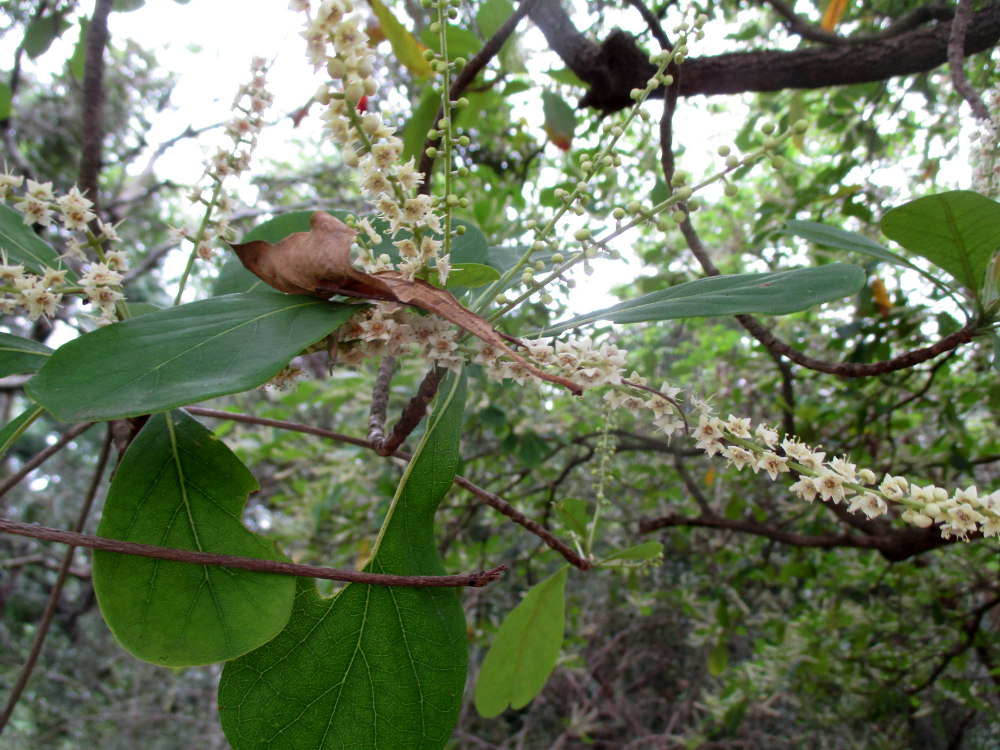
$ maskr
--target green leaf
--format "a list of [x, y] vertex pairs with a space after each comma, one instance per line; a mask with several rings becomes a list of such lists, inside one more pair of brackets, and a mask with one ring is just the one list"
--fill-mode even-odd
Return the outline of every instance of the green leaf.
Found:
[[557, 82], [564, 84], [583, 88], [587, 88], [587, 84], [581, 79], [569, 68], [562, 68], [560, 69], [551, 69], [545, 72], [547, 75]]
[[[35, 273], [43, 273], [46, 267], [56, 269], [63, 267], [56, 250], [43, 240], [29, 227], [25, 225], [21, 214], [7, 205], [0, 205], [0, 249], [5, 253], [9, 263], [21, 264]], [[67, 280], [74, 280], [78, 277], [70, 270], [67, 275]]]
[[[484, 37], [490, 38], [497, 32], [506, 20], [512, 16], [515, 11], [513, 3], [509, 0], [487, 0], [479, 8], [476, 14], [476, 23]], [[505, 42], [497, 54], [506, 70], [515, 67], [523, 68], [523, 64], [518, 65], [516, 49], [516, 30]]]
[[544, 125], [544, 129], [550, 141], [562, 150], [568, 150], [571, 144], [576, 125], [576, 115], [574, 109], [557, 94], [550, 91], [542, 91], [542, 98]]
[[10, 449], [31, 425], [37, 419], [45, 412], [44, 408], [32, 403], [18, 416], [0, 429], [0, 460], [4, 457]]
[[587, 502], [577, 498], [567, 498], [555, 506], [556, 513], [563, 522], [566, 528], [574, 532], [582, 539], [587, 538], [587, 527], [591, 520], [591, 515], [588, 511]]
[[[105, 551], [94, 552], [93, 584], [102, 613], [117, 641], [134, 656], [158, 664], [177, 667], [206, 664], [235, 658], [270, 640], [285, 626], [291, 612], [295, 588], [293, 577], [205, 565], [159, 560]], [[244, 465], [209, 430], [181, 411], [153, 415], [126, 451], [110, 487], [97, 534], [102, 537], [179, 549], [229, 554], [267, 560], [285, 560], [268, 541], [243, 527], [240, 517], [248, 494], [259, 487]]]
[[934, 276], [908, 260], [862, 235], [857, 233], [811, 221], [791, 220], [785, 223], [787, 228], [784, 233], [801, 237], [821, 246], [825, 246], [864, 254], [917, 272], [947, 294], [955, 291]]
[[727, 640], [723, 634], [709, 652], [708, 659], [708, 671], [711, 676], [718, 677], [723, 674], [728, 666], [728, 657]]
[[13, 92], [10, 86], [4, 82], [0, 82], [0, 120], [6, 120], [10, 118], [12, 111]]
[[555, 665], [563, 641], [565, 621], [565, 604], [564, 591], [568, 568], [564, 565], [557, 573], [533, 587], [521, 602], [505, 618], [483, 663], [475, 688], [475, 703], [478, 713], [485, 718], [496, 717], [509, 706], [517, 710], [528, 704], [543, 688]]
[[608, 308], [581, 316], [543, 331], [539, 335], [548, 335], [601, 320], [622, 324], [681, 318], [724, 316], [748, 313], [778, 315], [796, 312], [818, 304], [856, 293], [865, 282], [865, 272], [860, 266], [837, 264], [773, 272], [715, 276], [675, 285]]
[[25, 32], [21, 47], [30, 58], [34, 59], [42, 55], [50, 48], [52, 44], [70, 25], [63, 14], [58, 12], [50, 15], [46, 15], [36, 18], [30, 22]]
[[[273, 748], [431, 750], [444, 747], [453, 731], [461, 704], [467, 664], [466, 628], [461, 603], [454, 588], [404, 588], [350, 584], [332, 599], [320, 598], [312, 582], [301, 581], [288, 628], [263, 647], [225, 665], [219, 689], [219, 709], [222, 726], [234, 750]], [[442, 383], [425, 434], [398, 487], [366, 570], [382, 573], [411, 574], [440, 574], [444, 572], [433, 533], [433, 515], [451, 486], [458, 462], [466, 387], [464, 376], [449, 375]]]
[[[492, 282], [500, 278], [499, 272], [487, 265], [476, 263], [457, 263], [452, 265], [447, 280], [446, 287], [475, 288]], [[439, 281], [436, 277], [433, 282], [437, 283]]]
[[333, 303], [306, 297], [263, 292], [216, 297], [151, 313], [93, 331], [60, 347], [26, 386], [26, 392], [61, 420], [73, 421], [116, 419], [166, 410], [221, 395], [245, 391], [268, 381], [302, 350], [333, 332], [359, 310], [358, 306]]
[[880, 226], [885, 235], [912, 252], [920, 255], [946, 271], [967, 288], [977, 294], [992, 255], [1000, 246], [1000, 203], [970, 191], [952, 191], [915, 200], [890, 210], [883, 216]]
[[636, 545], [617, 551], [605, 558], [602, 562], [615, 561], [620, 561], [643, 562], [662, 556], [663, 552], [663, 543], [656, 541], [652, 541]]
[[0, 332], [0, 377], [19, 373], [36, 372], [45, 362], [53, 350], [38, 342], [6, 333]]
[[81, 18], [79, 22], [80, 31], [78, 40], [74, 48], [74, 52], [68, 61], [68, 69], [73, 78], [78, 81], [82, 81], [85, 74], [86, 44], [87, 33], [89, 28], [89, 18]]
[[426, 48], [398, 21], [391, 11], [379, 0], [368, 0], [370, 6], [378, 19], [383, 32], [390, 44], [397, 60], [416, 76], [423, 78], [429, 77], [432, 73], [429, 61], [423, 57], [423, 52]]

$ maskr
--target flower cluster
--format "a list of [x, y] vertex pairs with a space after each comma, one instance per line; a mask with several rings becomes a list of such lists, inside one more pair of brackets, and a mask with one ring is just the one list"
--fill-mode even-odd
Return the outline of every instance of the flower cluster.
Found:
[[[84, 249], [91, 248], [100, 260], [89, 265], [78, 281], [73, 282], [67, 269], [43, 267], [39, 274], [28, 270], [21, 264], [9, 263], [6, 255], [0, 258], [0, 314], [26, 314], [31, 320], [54, 316], [66, 293], [80, 293], [100, 311], [99, 323], [103, 325], [118, 319], [117, 305], [124, 298], [120, 290], [121, 272], [127, 270], [127, 258], [123, 251], [106, 251], [105, 247], [119, 241], [115, 228], [102, 222], [92, 211], [93, 203], [74, 186], [64, 195], [56, 195], [51, 182], [39, 183], [29, 179], [23, 196], [14, 202], [14, 208], [20, 212], [26, 225], [52, 226], [57, 223], [75, 234], [67, 240], [65, 256], [86, 263], [88, 259]], [[11, 190], [22, 186], [24, 179], [3, 172], [0, 176], [0, 198], [6, 199]], [[96, 225], [97, 234], [91, 228], [92, 222]]]
[[228, 239], [230, 221], [235, 201], [223, 193], [223, 182], [229, 177], [238, 177], [249, 169], [253, 152], [257, 145], [259, 135], [264, 125], [264, 114], [274, 99], [266, 87], [267, 61], [256, 56], [251, 63], [251, 80], [241, 85], [233, 102], [234, 117], [225, 124], [225, 132], [231, 142], [227, 148], [220, 147], [212, 157], [205, 162], [205, 177], [208, 184], [196, 188], [189, 194], [189, 201], [205, 205], [205, 213], [198, 228], [183, 228], [174, 230], [179, 239], [188, 239], [195, 245], [192, 258], [211, 259], [215, 253], [214, 249], [219, 239]]
[[723, 421], [703, 402], [698, 402], [699, 421], [693, 433], [697, 447], [711, 456], [721, 454], [738, 470], [748, 467], [754, 472], [765, 471], [774, 481], [780, 474], [796, 472], [799, 478], [789, 488], [800, 499], [810, 502], [818, 499], [836, 504], [845, 502], [850, 512], [861, 513], [871, 519], [887, 514], [890, 502], [904, 506], [901, 519], [922, 529], [938, 523], [943, 537], [967, 540], [970, 533], [980, 532], [985, 536], [1000, 536], [1000, 490], [980, 498], [976, 486], [950, 493], [941, 487], [911, 485], [906, 478], [887, 475], [880, 481], [874, 472], [865, 468], [860, 469], [845, 457], [835, 457], [827, 460], [826, 453], [809, 446], [792, 436], [782, 436], [764, 423], [751, 430], [751, 419], [731, 415]]
[[[295, 0], [291, 6], [305, 11], [308, 20], [303, 35], [306, 40], [309, 59], [317, 68], [324, 67], [331, 78], [317, 90], [316, 100], [327, 107], [323, 115], [326, 130], [341, 147], [345, 164], [359, 170], [362, 190], [375, 207], [377, 214], [387, 225], [390, 238], [394, 238], [403, 230], [410, 236], [393, 242], [401, 257], [395, 269], [411, 280], [420, 270], [435, 264], [442, 281], [446, 280], [450, 266], [447, 254], [443, 254], [442, 225], [431, 196], [415, 194], [423, 178], [411, 160], [401, 164], [403, 144], [368, 101], [377, 91], [371, 51], [359, 17], [349, 15], [354, 8], [349, 0], [326, 0], [311, 14], [308, 1]], [[388, 254], [376, 255], [368, 249], [381, 243], [381, 236], [367, 219], [357, 222], [361, 231], [356, 241], [363, 247], [358, 261], [370, 273], [394, 268]]]

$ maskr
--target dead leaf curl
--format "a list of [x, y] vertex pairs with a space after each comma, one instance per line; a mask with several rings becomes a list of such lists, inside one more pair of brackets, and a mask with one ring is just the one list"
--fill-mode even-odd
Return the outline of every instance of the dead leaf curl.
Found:
[[311, 231], [294, 233], [275, 243], [261, 240], [231, 245], [245, 267], [273, 288], [291, 294], [310, 295], [325, 299], [338, 295], [362, 299], [396, 302], [421, 309], [439, 316], [505, 353], [538, 378], [565, 387], [575, 395], [582, 394], [582, 387], [567, 378], [546, 373], [520, 356], [506, 343], [505, 338], [484, 319], [466, 308], [450, 293], [418, 279], [409, 281], [394, 270], [371, 274], [356, 269], [351, 262], [350, 249], [356, 232], [334, 216], [318, 210], [311, 215]]

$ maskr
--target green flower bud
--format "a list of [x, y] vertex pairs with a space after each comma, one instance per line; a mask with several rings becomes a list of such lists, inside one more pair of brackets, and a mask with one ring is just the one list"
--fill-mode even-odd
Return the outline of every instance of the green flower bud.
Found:
[[592, 235], [590, 228], [582, 228], [577, 230], [574, 234], [574, 239], [578, 241], [584, 241], [590, 239]]

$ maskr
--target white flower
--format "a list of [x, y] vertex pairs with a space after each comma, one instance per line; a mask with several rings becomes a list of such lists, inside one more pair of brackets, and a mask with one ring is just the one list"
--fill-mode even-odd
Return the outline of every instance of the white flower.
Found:
[[878, 496], [870, 492], [866, 492], [852, 500], [848, 508], [849, 512], [857, 512], [860, 510], [867, 518], [872, 519], [887, 512], [887, 506], [884, 500]]

